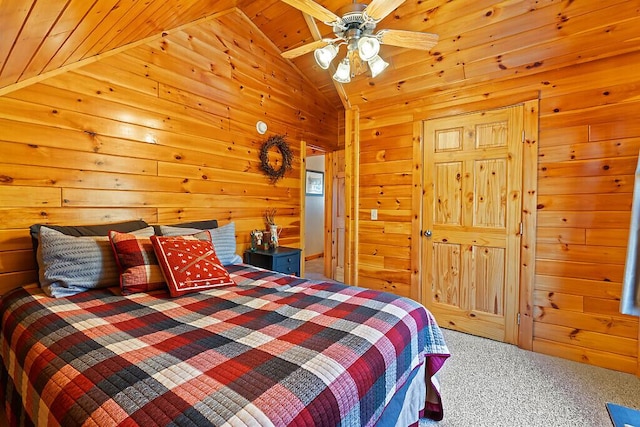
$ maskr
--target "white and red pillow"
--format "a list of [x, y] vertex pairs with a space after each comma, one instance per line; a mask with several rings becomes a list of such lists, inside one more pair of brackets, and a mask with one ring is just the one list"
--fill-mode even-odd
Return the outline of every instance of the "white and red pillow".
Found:
[[[174, 297], [193, 292], [224, 286], [235, 285], [217, 256], [208, 230], [194, 235], [169, 237], [159, 236], [151, 236], [151, 244], [169, 289], [170, 294]], [[202, 235], [206, 236], [201, 240]]]

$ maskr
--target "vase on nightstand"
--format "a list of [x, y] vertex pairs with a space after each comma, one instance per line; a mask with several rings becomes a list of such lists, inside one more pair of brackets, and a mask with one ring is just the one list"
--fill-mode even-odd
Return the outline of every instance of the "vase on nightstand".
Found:
[[271, 224], [269, 225], [270, 231], [270, 238], [271, 240], [270, 245], [273, 249], [278, 247], [278, 243], [279, 231], [278, 226], [275, 224]]

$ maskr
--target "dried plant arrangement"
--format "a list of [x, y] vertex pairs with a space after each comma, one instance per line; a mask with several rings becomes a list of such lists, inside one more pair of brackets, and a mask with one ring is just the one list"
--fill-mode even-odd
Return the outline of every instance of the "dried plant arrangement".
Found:
[[277, 212], [277, 208], [270, 208], [265, 211], [264, 216], [267, 225], [270, 226], [276, 225], [275, 221], [275, 217]]

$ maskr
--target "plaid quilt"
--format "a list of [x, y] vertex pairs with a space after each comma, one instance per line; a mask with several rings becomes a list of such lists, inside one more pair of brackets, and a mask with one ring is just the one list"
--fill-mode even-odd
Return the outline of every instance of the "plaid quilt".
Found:
[[332, 282], [309, 281], [243, 265], [232, 265], [227, 267], [236, 286], [213, 289], [171, 299], [165, 290], [122, 296], [117, 288], [93, 290], [65, 298], [47, 298], [36, 285], [12, 291], [0, 300], [2, 373], [0, 397], [6, 397], [8, 415], [12, 424], [61, 426], [154, 425], [303, 426], [360, 426], [375, 425], [395, 393], [421, 364], [426, 363], [428, 393], [426, 413], [437, 419], [442, 417], [441, 400], [432, 378], [449, 354], [438, 326], [427, 309], [407, 298]]

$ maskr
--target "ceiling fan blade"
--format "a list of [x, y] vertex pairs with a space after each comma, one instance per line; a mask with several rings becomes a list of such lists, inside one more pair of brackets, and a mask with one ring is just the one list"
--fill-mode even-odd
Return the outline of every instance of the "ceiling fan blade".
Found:
[[382, 44], [397, 46], [412, 49], [429, 50], [436, 45], [439, 39], [438, 35], [430, 33], [418, 32], [402, 30], [387, 29], [379, 31], [376, 35]]
[[326, 46], [330, 42], [327, 40], [319, 40], [306, 44], [296, 48], [291, 49], [281, 53], [281, 56], [288, 59], [294, 58], [303, 55], [312, 51], [319, 48]]
[[366, 15], [376, 21], [382, 20], [384, 18], [403, 3], [406, 0], [372, 0], [369, 4], [365, 9]]
[[337, 22], [340, 18], [336, 14], [330, 11], [319, 4], [313, 1], [309, 0], [281, 0], [285, 3], [301, 11], [310, 15], [323, 22]]

